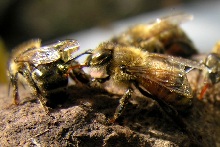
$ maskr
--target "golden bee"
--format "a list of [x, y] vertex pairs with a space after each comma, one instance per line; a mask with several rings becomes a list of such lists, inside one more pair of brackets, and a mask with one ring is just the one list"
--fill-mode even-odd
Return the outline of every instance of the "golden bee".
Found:
[[206, 68], [203, 70], [204, 84], [200, 92], [199, 99], [202, 99], [206, 92], [208, 88], [213, 86], [218, 83], [219, 83], [220, 79], [220, 41], [218, 42], [217, 42], [210, 54], [207, 55], [203, 63], [204, 64]]
[[175, 15], [158, 19], [155, 22], [147, 24], [142, 24], [136, 25], [130, 28], [125, 32], [120, 35], [113, 38], [112, 41], [117, 44], [129, 46], [132, 46], [144, 49], [150, 52], [159, 53], [163, 53], [175, 56], [188, 57], [189, 57], [197, 53], [197, 51], [194, 46], [192, 42], [181, 27], [179, 25], [183, 22], [191, 20], [193, 17], [192, 15], [182, 14], [178, 14], [180, 15]]
[[163, 54], [151, 53], [145, 50], [131, 46], [124, 46], [112, 43], [113, 42], [104, 42], [97, 47], [87, 59], [86, 63], [89, 68], [90, 66], [90, 75], [94, 82], [96, 82], [102, 87], [108, 91], [115, 94], [122, 95], [112, 121], [115, 121], [121, 114], [135, 89], [139, 90], [143, 95], [151, 98], [155, 100], [163, 107], [165, 111], [169, 113], [171, 111], [176, 115], [178, 111], [184, 111], [191, 106], [193, 94], [189, 83], [186, 75], [188, 68], [194, 68], [201, 69], [203, 68], [199, 62]]
[[[79, 43], [75, 40], [69, 40], [59, 41], [56, 43], [45, 46], [41, 46], [41, 39], [34, 39], [36, 40], [31, 40], [22, 44], [13, 50], [11, 57], [8, 63], [8, 74], [10, 81], [10, 85], [12, 86], [14, 103], [17, 104], [19, 103], [19, 99], [18, 84], [19, 81], [23, 82], [25, 81], [29, 86], [31, 90], [33, 95], [37, 96], [41, 104], [47, 113], [48, 111], [47, 104], [55, 100], [60, 101], [67, 93], [65, 90], [68, 84], [68, 74], [77, 82], [89, 82], [88, 76], [81, 70], [79, 64], [75, 59], [82, 55], [83, 53], [78, 56], [74, 54], [79, 48]], [[22, 75], [20, 78], [17, 76]]]

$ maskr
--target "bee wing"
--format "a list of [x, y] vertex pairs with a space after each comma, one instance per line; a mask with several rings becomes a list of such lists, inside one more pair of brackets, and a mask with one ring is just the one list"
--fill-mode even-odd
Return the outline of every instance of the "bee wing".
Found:
[[146, 79], [156, 83], [170, 90], [171, 91], [175, 91], [175, 92], [188, 97], [192, 97], [191, 88], [187, 80], [185, 72], [183, 70], [175, 71], [167, 69], [149, 69], [149, 67], [143, 66], [133, 66], [131, 67], [126, 67], [126, 70], [129, 74], [134, 75], [141, 79]]
[[159, 18], [155, 21], [158, 23], [161, 23], [166, 22], [174, 25], [178, 25], [183, 23], [189, 21], [193, 20], [193, 15], [182, 13], [178, 14], [177, 14], [165, 17]]
[[28, 41], [27, 41], [19, 45], [15, 48], [12, 50], [11, 59], [14, 59], [19, 55], [27, 50], [29, 50], [31, 48], [39, 48], [41, 45], [41, 40], [39, 39], [33, 39]]
[[168, 55], [162, 54], [153, 53], [149, 53], [149, 56], [147, 57], [152, 57], [154, 61], [155, 60], [163, 60], [163, 61], [168, 63], [172, 65], [173, 66], [177, 67], [181, 69], [185, 69], [187, 67], [193, 68], [201, 70], [204, 70], [205, 68], [204, 64], [199, 63], [201, 62], [191, 60], [189, 59], [182, 58], [180, 57], [176, 57]]
[[37, 65], [50, 63], [55, 61], [59, 59], [60, 57], [59, 52], [55, 49], [48, 47], [42, 47], [40, 48], [31, 48], [25, 51], [18, 56], [15, 60], [15, 62], [27, 62]]
[[176, 15], [172, 15], [167, 17], [160, 18], [157, 18], [156, 21], [152, 22], [147, 24], [147, 27], [149, 24], [148, 32], [151, 33], [147, 36], [151, 37], [157, 35], [158, 35], [163, 32], [165, 32], [169, 30], [175, 29], [176, 27], [184, 22], [186, 22], [193, 19], [193, 16], [188, 14], [180, 14]]

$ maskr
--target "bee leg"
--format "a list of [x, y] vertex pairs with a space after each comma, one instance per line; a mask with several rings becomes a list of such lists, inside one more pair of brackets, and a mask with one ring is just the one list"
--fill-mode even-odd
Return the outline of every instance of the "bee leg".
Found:
[[158, 102], [158, 103], [162, 109], [169, 117], [170, 118], [179, 126], [180, 126], [181, 130], [182, 128], [184, 132], [186, 128], [186, 125], [183, 120], [179, 115], [179, 114], [176, 109], [162, 100], [160, 99], [155, 96], [153, 96], [144, 90], [140, 87], [138, 86], [139, 91], [144, 95]]
[[14, 74], [16, 75], [11, 75], [10, 78], [10, 84], [12, 85], [13, 91], [13, 98], [14, 104], [18, 105], [19, 104], [19, 100], [18, 87], [18, 73]]
[[176, 123], [179, 128], [182, 132], [187, 134], [188, 135], [188, 139], [189, 139], [193, 147], [194, 146], [202, 146], [201, 142], [198, 142], [190, 128], [180, 115], [178, 113], [176, 109], [165, 102], [156, 98], [152, 98], [157, 101], [163, 110], [169, 117], [172, 121]]
[[170, 117], [177, 117], [179, 115], [176, 109], [162, 100], [159, 99], [154, 97], [150, 97], [153, 99], [158, 102], [161, 107], [165, 113], [166, 112]]
[[26, 78], [31, 89], [33, 94], [38, 97], [38, 101], [39, 100], [41, 105], [46, 113], [49, 114], [49, 110], [47, 106], [46, 105], [47, 100], [43, 97], [42, 96], [40, 93], [40, 91], [31, 77], [31, 73], [26, 69], [24, 69], [22, 75]]
[[173, 121], [178, 125], [181, 130], [181, 131], [185, 132], [190, 135], [191, 134], [190, 129], [189, 131], [187, 125], [181, 117], [176, 109], [162, 100], [156, 97], [151, 95], [139, 87], [140, 92], [146, 96], [158, 102], [158, 103], [162, 109], [172, 121]]
[[119, 101], [119, 105], [117, 107], [113, 117], [110, 121], [110, 123], [114, 123], [122, 113], [126, 106], [128, 102], [131, 97], [131, 95], [133, 91], [131, 88], [129, 88], [122, 97]]
[[72, 70], [70, 71], [72, 72], [68, 71], [67, 73], [76, 83], [77, 84], [89, 85], [90, 81], [90, 79], [89, 75], [87, 75], [84, 71], [80, 70], [83, 68], [79, 65], [77, 65], [72, 67], [68, 70]]
[[179, 126], [180, 130], [188, 135], [188, 137], [192, 144], [199, 146], [197, 145], [202, 146], [200, 142], [194, 141], [197, 140], [194, 136], [189, 127], [188, 128], [186, 123], [178, 113], [176, 109], [168, 104], [162, 100], [158, 99], [158, 98], [153, 96], [144, 90], [136, 84], [136, 86], [142, 94], [158, 102], [158, 103], [161, 107], [163, 111], [167, 114], [170, 119]]
[[41, 105], [46, 113], [47, 114], [51, 113], [50, 112], [47, 106], [46, 107], [46, 102], [47, 102], [45, 98], [40, 95], [39, 94], [38, 98], [40, 102]]

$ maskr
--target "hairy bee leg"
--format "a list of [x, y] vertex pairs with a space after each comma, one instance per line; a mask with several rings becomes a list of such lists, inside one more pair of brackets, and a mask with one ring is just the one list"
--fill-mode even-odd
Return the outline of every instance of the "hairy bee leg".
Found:
[[11, 74], [10, 81], [11, 83], [10, 84], [12, 85], [13, 91], [13, 98], [14, 104], [18, 105], [19, 104], [19, 100], [18, 87], [18, 74], [17, 72], [14, 76], [12, 75]]
[[83, 71], [81, 69], [86, 66], [84, 65], [74, 65], [76, 66], [72, 66], [68, 69], [67, 74], [68, 75], [77, 83], [75, 84], [83, 84], [88, 85], [90, 83], [90, 79], [89, 75], [88, 75]]
[[76, 83], [77, 84], [81, 84], [85, 85], [83, 84], [88, 85], [90, 82], [89, 78], [90, 79], [88, 75], [86, 73], [82, 72], [79, 73], [77, 72], [72, 71], [69, 75], [70, 75], [70, 76]]
[[122, 113], [126, 106], [128, 102], [131, 97], [133, 90], [129, 88], [122, 97], [119, 101], [119, 105], [117, 107], [113, 117], [110, 121], [112, 123], [114, 123]]
[[34, 82], [31, 77], [31, 73], [26, 69], [24, 69], [22, 75], [25, 76], [23, 77], [27, 79], [28, 83], [31, 88], [33, 94], [38, 97], [38, 101], [39, 100], [41, 105], [46, 113], [49, 114], [49, 110], [47, 106], [46, 105], [47, 100], [43, 97], [41, 96], [40, 92], [37, 87], [35, 83]]
[[179, 115], [179, 114], [176, 109], [162, 100], [156, 97], [151, 95], [147, 92], [143, 90], [143, 89], [138, 86], [139, 91], [144, 95], [158, 102], [158, 103], [164, 112], [177, 124], [181, 127], [181, 130], [182, 128], [184, 132], [186, 128], [186, 125], [182, 119]]
[[136, 84], [135, 84], [138, 89], [139, 89], [142, 94], [158, 102], [158, 103], [161, 107], [163, 111], [167, 114], [170, 119], [171, 119], [178, 125], [182, 132], [186, 133], [187, 134], [189, 139], [192, 143], [193, 144], [197, 145], [198, 143], [201, 147], [200, 143], [201, 144], [200, 142], [196, 142], [193, 140], [196, 140], [190, 129], [190, 128], [187, 127], [187, 125], [178, 113], [177, 110], [165, 102], [157, 98], [152, 96], [152, 95], [145, 91], [140, 87]]
[[200, 142], [198, 142], [196, 138], [194, 136], [193, 132], [191, 132], [191, 130], [187, 125], [187, 124], [178, 113], [176, 109], [166, 103], [167, 102], [161, 101], [162, 102], [157, 101], [160, 105], [164, 112], [166, 112], [166, 113], [172, 120], [173, 121], [178, 125], [181, 131], [187, 134], [189, 139], [192, 144], [198, 146], [202, 146]]
[[45, 98], [40, 95], [39, 94], [38, 98], [40, 102], [41, 105], [46, 113], [47, 114], [51, 113], [50, 112], [47, 106], [46, 107], [46, 102], [47, 102]]
[[[143, 94], [146, 96], [158, 102], [158, 103], [161, 107], [163, 111], [167, 113], [168, 115], [172, 117], [173, 116], [178, 116], [178, 114], [177, 110], [170, 105], [165, 102], [164, 101], [157, 98], [149, 94]], [[141, 91], [142, 94], [143, 92], [143, 90], [139, 90]], [[145, 90], [144, 93], [146, 93]]]

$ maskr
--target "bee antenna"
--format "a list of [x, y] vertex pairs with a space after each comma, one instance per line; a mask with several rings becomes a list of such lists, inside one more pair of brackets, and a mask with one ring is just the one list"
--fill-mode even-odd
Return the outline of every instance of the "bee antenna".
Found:
[[94, 49], [89, 49], [84, 52], [87, 54], [92, 54], [93, 50]]
[[75, 57], [74, 59], [76, 59], [82, 56], [83, 55], [88, 54], [92, 54], [93, 49], [92, 51], [92, 49], [89, 49], [84, 52]]

